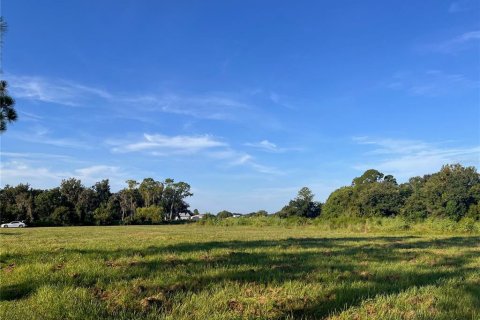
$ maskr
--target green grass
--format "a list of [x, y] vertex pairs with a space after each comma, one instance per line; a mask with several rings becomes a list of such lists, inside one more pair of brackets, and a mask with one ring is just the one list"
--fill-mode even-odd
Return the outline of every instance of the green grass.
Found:
[[2, 319], [295, 319], [480, 319], [480, 236], [476, 234], [435, 234], [407, 231], [400, 232], [327, 230], [314, 226], [291, 227], [271, 226], [227, 226], [178, 225], [174, 226], [140, 226], [1, 229], [1, 266], [0, 315]]

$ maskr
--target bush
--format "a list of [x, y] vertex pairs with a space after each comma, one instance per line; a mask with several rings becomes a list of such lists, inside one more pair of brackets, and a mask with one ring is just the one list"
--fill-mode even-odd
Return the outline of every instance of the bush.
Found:
[[131, 222], [138, 223], [144, 223], [157, 224], [163, 221], [164, 215], [163, 208], [158, 206], [148, 206], [150, 207], [141, 208], [137, 208], [135, 213], [133, 217], [133, 221]]
[[375, 232], [388, 232], [431, 233], [480, 233], [480, 222], [472, 218], [465, 218], [457, 222], [447, 218], [431, 218], [421, 221], [414, 221], [408, 220], [401, 216], [393, 217], [357, 217], [341, 216], [334, 218], [319, 217], [314, 219], [303, 218], [297, 216], [293, 216], [286, 218], [281, 218], [277, 216], [259, 217], [244, 217], [232, 219], [218, 219], [216, 216], [212, 215], [197, 222], [201, 225], [232, 226], [250, 226], [261, 227], [265, 226], [292, 227], [310, 227], [325, 231], [360, 232], [364, 233]]
[[228, 211], [224, 210], [222, 211], [217, 214], [217, 218], [222, 219], [228, 218], [233, 216], [233, 213], [232, 213]]
[[62, 206], [55, 208], [54, 212], [52, 214], [52, 221], [57, 225], [68, 225], [70, 221], [71, 211], [68, 207]]
[[102, 204], [101, 206], [96, 209], [95, 210], [93, 216], [94, 220], [97, 225], [106, 225], [111, 223], [112, 219], [112, 215], [106, 204]]
[[478, 202], [478, 203], [470, 205], [469, 209], [466, 216], [467, 217], [472, 219], [478, 221], [480, 220], [480, 202]]
[[480, 225], [475, 219], [471, 218], [463, 218], [463, 219], [459, 221], [457, 228], [458, 231], [460, 232], [471, 233], [475, 233], [480, 232]]

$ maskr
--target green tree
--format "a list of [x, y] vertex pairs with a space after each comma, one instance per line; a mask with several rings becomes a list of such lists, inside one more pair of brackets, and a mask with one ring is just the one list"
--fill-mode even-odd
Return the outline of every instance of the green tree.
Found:
[[139, 187], [139, 192], [141, 193], [145, 206], [156, 205], [160, 203], [162, 197], [163, 187], [162, 183], [151, 178], [145, 178], [142, 182]]
[[217, 218], [222, 219], [228, 218], [233, 216], [233, 213], [230, 212], [226, 210], [224, 210], [217, 213]]
[[[7, 130], [7, 124], [17, 120], [18, 117], [14, 107], [15, 107], [15, 100], [9, 95], [7, 90], [8, 84], [6, 80], [0, 80], [0, 134]], [[7, 25], [3, 17], [0, 17], [0, 55], [2, 54], [3, 50], [3, 39], [5, 34], [7, 30]], [[3, 78], [3, 66], [1, 65], [2, 61], [2, 57], [0, 56], [0, 74]]]
[[281, 211], [277, 213], [279, 217], [298, 216], [312, 218], [319, 216], [321, 212], [321, 203], [313, 201], [314, 195], [309, 188], [303, 187], [298, 193], [296, 198], [290, 201], [289, 204], [283, 207]]
[[18, 186], [12, 187], [8, 185], [0, 192], [0, 216], [2, 220], [7, 222], [13, 220], [27, 220], [30, 224], [34, 219], [34, 197], [39, 191], [34, 190], [27, 184], [19, 184]]
[[162, 205], [166, 213], [168, 211], [167, 220], [173, 221], [177, 217], [180, 212], [188, 212], [189, 205], [183, 200], [188, 197], [194, 195], [190, 191], [190, 186], [188, 183], [182, 182], [175, 183], [173, 179], [167, 178], [164, 183], [164, 188], [162, 200]]
[[265, 210], [258, 210], [260, 211], [252, 212], [246, 215], [248, 217], [264, 217], [268, 216], [268, 212]]
[[55, 224], [60, 225], [70, 225], [72, 220], [71, 218], [72, 214], [71, 209], [65, 206], [61, 206], [56, 208], [52, 214], [52, 220]]
[[51, 221], [51, 216], [55, 209], [60, 206], [65, 205], [65, 200], [62, 196], [60, 192], [58, 187], [53, 189], [43, 191], [36, 196], [34, 200], [36, 214], [40, 222], [47, 224]]
[[102, 203], [101, 205], [94, 210], [93, 217], [95, 224], [100, 225], [106, 225], [110, 224], [113, 220], [113, 216], [112, 213], [108, 207], [107, 203]]
[[358, 211], [362, 216], [394, 216], [399, 214], [404, 202], [400, 194], [400, 189], [396, 183], [392, 183], [392, 180], [372, 183], [358, 191], [358, 195], [355, 200]]
[[15, 105], [15, 101], [8, 93], [7, 89], [8, 83], [4, 80], [0, 80], [0, 133], [1, 133], [7, 130], [7, 124], [17, 120], [18, 117], [14, 107]]
[[134, 221], [137, 223], [148, 223], [155, 224], [160, 223], [163, 219], [163, 208], [158, 206], [148, 206], [150, 207], [141, 208], [137, 208], [134, 217]]
[[430, 215], [441, 217], [448, 217], [455, 220], [458, 220], [465, 216], [468, 211], [470, 206], [475, 204], [479, 200], [476, 200], [475, 191], [480, 183], [480, 176], [474, 167], [464, 167], [460, 164], [444, 165], [439, 172], [432, 175], [428, 178], [420, 191], [425, 199], [426, 212]]
[[95, 193], [95, 194], [98, 204], [103, 204], [107, 203], [109, 199], [112, 194], [110, 190], [109, 179], [105, 179], [103, 180], [95, 183], [93, 187], [92, 188]]
[[350, 186], [345, 186], [347, 187], [342, 187], [332, 192], [325, 203], [322, 208], [322, 215], [331, 218], [346, 215], [355, 216], [358, 212], [354, 205], [354, 188]]
[[78, 221], [82, 224], [89, 224], [93, 222], [93, 214], [95, 210], [100, 204], [98, 200], [96, 192], [91, 189], [83, 189], [79, 195], [76, 203], [75, 204], [75, 208], [77, 215]]
[[67, 200], [72, 206], [74, 208], [79, 198], [81, 193], [84, 189], [84, 187], [79, 179], [72, 178], [68, 179], [63, 179], [60, 185], [60, 192]]
[[22, 215], [18, 217], [19, 221], [24, 219], [31, 223], [35, 220], [33, 215], [34, 209], [34, 198], [32, 192], [29, 191], [18, 194], [15, 199], [16, 204], [18, 208], [18, 212]]
[[328, 217], [349, 216], [393, 216], [398, 215], [406, 199], [411, 192], [410, 186], [399, 186], [395, 178], [391, 175], [385, 175], [377, 170], [373, 169], [369, 169], [359, 177], [353, 179], [352, 186], [343, 187], [334, 191], [327, 200], [322, 210], [324, 215]]
[[370, 169], [366, 171], [365, 171], [363, 175], [359, 177], [353, 179], [352, 184], [352, 185], [357, 186], [372, 183], [379, 182], [384, 176], [384, 174], [374, 169]]

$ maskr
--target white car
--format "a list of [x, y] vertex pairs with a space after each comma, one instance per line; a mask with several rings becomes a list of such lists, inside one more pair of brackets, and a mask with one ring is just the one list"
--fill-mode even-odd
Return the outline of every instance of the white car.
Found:
[[12, 221], [12, 222], [4, 224], [1, 224], [1, 227], [4, 228], [21, 228], [26, 227], [26, 224], [20, 221]]

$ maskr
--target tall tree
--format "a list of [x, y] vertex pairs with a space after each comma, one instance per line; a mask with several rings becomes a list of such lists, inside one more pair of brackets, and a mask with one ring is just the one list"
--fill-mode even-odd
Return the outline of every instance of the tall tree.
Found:
[[60, 192], [58, 187], [53, 189], [43, 191], [36, 196], [34, 202], [36, 215], [39, 220], [44, 223], [48, 223], [54, 210], [58, 207], [65, 205], [65, 199]]
[[297, 216], [313, 218], [319, 215], [321, 211], [321, 207], [320, 203], [313, 201], [314, 195], [308, 187], [303, 187], [298, 193], [296, 198], [290, 201], [288, 205], [284, 206], [278, 214], [280, 217]]
[[28, 192], [24, 192], [17, 195], [15, 201], [16, 199], [16, 204], [18, 208], [18, 212], [22, 215], [17, 218], [18, 219], [25, 219], [25, 217], [27, 221], [32, 222], [34, 219], [33, 215], [34, 205], [33, 196], [32, 194], [29, 190]]
[[87, 188], [80, 193], [77, 201], [75, 207], [78, 219], [81, 224], [89, 224], [93, 222], [93, 214], [95, 210], [100, 204], [96, 196], [96, 192], [91, 189]]
[[102, 204], [107, 203], [112, 194], [110, 190], [109, 179], [105, 179], [103, 180], [95, 183], [95, 184], [92, 188], [96, 195], [97, 200], [99, 204]]
[[156, 205], [160, 202], [162, 195], [163, 189], [163, 185], [162, 183], [151, 178], [145, 178], [139, 186], [139, 191], [141, 194], [144, 201], [145, 206], [148, 207], [152, 205]]
[[[353, 179], [352, 184], [352, 185], [357, 186], [365, 184], [373, 183], [378, 182], [384, 177], [384, 174], [374, 169], [370, 169], [366, 171], [365, 171], [363, 175], [359, 177]], [[389, 180], [390, 180], [394, 177], [393, 176], [389, 176]]]
[[14, 108], [15, 102], [13, 98], [8, 95], [7, 88], [8, 84], [5, 80], [1, 80], [0, 83], [0, 133], [1, 133], [7, 130], [7, 124], [17, 120], [17, 114]]
[[[8, 84], [6, 80], [0, 80], [0, 133], [4, 132], [7, 128], [7, 124], [17, 120], [18, 117], [14, 107], [15, 105], [15, 100], [9, 95], [7, 90]], [[3, 79], [3, 63], [2, 59], [3, 49], [3, 37], [7, 30], [7, 25], [3, 17], [0, 17], [0, 75]]]
[[162, 203], [163, 207], [168, 214], [168, 220], [173, 220], [177, 217], [180, 212], [184, 211], [188, 211], [188, 204], [184, 200], [185, 198], [194, 195], [190, 191], [190, 186], [188, 183], [182, 182], [175, 183], [173, 179], [167, 178], [164, 183], [164, 189], [162, 199]]
[[72, 209], [76, 204], [82, 191], [84, 190], [84, 187], [79, 179], [71, 178], [70, 179], [66, 179], [62, 180], [60, 187], [60, 191], [63, 196], [65, 196], [68, 201], [72, 205]]

